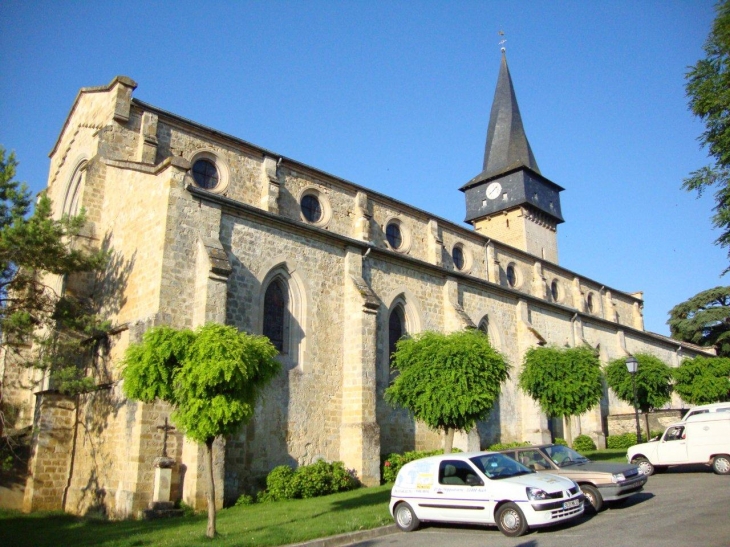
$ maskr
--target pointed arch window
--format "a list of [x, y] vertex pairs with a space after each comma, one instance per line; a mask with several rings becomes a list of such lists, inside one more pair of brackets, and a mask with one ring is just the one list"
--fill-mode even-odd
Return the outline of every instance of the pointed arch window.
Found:
[[276, 348], [281, 353], [285, 353], [287, 349], [285, 343], [288, 326], [288, 291], [282, 279], [276, 279], [269, 284], [265, 294], [264, 303], [263, 334], [268, 337]]
[[489, 323], [488, 316], [484, 316], [479, 323], [478, 328], [478, 330], [484, 334], [488, 337], [489, 335], [488, 331], [489, 325]]
[[64, 200], [63, 209], [63, 213], [71, 216], [76, 216], [79, 212], [83, 181], [87, 165], [87, 162], [83, 161], [75, 170], [67, 190]]
[[389, 318], [388, 329], [388, 363], [391, 360], [392, 356], [396, 349], [396, 344], [401, 338], [407, 334], [405, 319], [405, 314], [402, 305], [398, 304], [392, 311]]

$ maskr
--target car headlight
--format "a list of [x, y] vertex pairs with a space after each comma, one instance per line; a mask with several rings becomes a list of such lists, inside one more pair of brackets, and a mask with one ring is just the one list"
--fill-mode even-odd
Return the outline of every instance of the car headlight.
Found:
[[615, 483], [625, 481], [625, 477], [623, 473], [612, 474], [612, 482]]
[[538, 488], [530, 487], [526, 487], [526, 491], [528, 499], [533, 500], [544, 500], [548, 499], [548, 494], [543, 490]]

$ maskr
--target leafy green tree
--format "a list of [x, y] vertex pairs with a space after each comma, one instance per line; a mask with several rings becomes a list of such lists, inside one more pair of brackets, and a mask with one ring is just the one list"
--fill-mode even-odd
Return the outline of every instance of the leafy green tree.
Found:
[[699, 293], [688, 300], [675, 306], [670, 310], [668, 323], [672, 338], [702, 346], [714, 347], [718, 356], [730, 356], [730, 286], [720, 286]]
[[208, 517], [207, 536], [213, 538], [216, 532], [215, 488], [213, 479], [212, 448], [216, 437], [233, 434], [252, 418], [256, 402], [262, 390], [280, 370], [280, 364], [275, 358], [277, 351], [268, 338], [239, 332], [235, 327], [209, 323], [194, 331], [163, 326], [150, 329], [145, 333], [141, 343], [130, 345], [125, 354], [123, 365], [123, 391], [127, 397], [149, 403], [157, 399], [168, 402], [174, 408], [170, 419], [187, 437], [206, 446], [208, 498]]
[[[636, 397], [638, 408], [645, 414], [646, 428], [647, 433], [649, 432], [648, 411], [661, 407], [671, 400], [672, 388], [672, 369], [665, 363], [655, 356], [648, 354], [639, 353], [634, 356], [638, 363], [637, 370], [635, 374], [636, 390]], [[612, 360], [605, 369], [606, 382], [620, 400], [629, 403], [633, 408], [634, 400], [634, 395], [632, 375], [627, 370], [625, 357]]]
[[[523, 368], [519, 376], [519, 387], [533, 398], [547, 415], [566, 418], [583, 414], [600, 403], [603, 391], [600, 363], [595, 351], [587, 346], [564, 348], [547, 346], [532, 348], [526, 352], [523, 363]], [[572, 431], [570, 420], [565, 420], [567, 442], [572, 445]]]
[[679, 367], [672, 371], [675, 380], [674, 389], [684, 402], [694, 405], [730, 401], [730, 358], [704, 357], [699, 356], [692, 359], [684, 359]]
[[683, 183], [683, 188], [689, 191], [696, 191], [701, 195], [704, 190], [717, 186], [715, 213], [712, 218], [714, 225], [722, 231], [715, 243], [723, 247], [730, 247], [730, 0], [725, 0], [718, 3], [716, 7], [717, 14], [712, 29], [704, 46], [706, 58], [699, 60], [686, 75], [686, 90], [691, 111], [705, 123], [706, 130], [702, 134], [699, 139], [703, 147], [708, 147], [709, 155], [715, 159], [714, 165], [706, 166], [694, 171]]
[[502, 355], [491, 346], [485, 334], [476, 330], [467, 330], [446, 334], [428, 331], [411, 338], [404, 338], [398, 341], [391, 365], [399, 372], [392, 385], [385, 390], [385, 398], [390, 404], [403, 407], [429, 426], [445, 433], [445, 454], [452, 451], [454, 430], [467, 430], [473, 427], [476, 421], [485, 417], [492, 408], [500, 393], [502, 384], [509, 376], [509, 366]]
[[[101, 270], [106, 265], [107, 253], [101, 251], [93, 252], [73, 247], [73, 242], [86, 221], [83, 215], [53, 219], [51, 200], [42, 192], [31, 213], [32, 201], [27, 185], [16, 180], [17, 161], [13, 153], [7, 155], [4, 148], [0, 146], [0, 329], [3, 349], [17, 357], [12, 362], [12, 366], [31, 366], [49, 370], [53, 385], [65, 392], [72, 393], [91, 389], [94, 381], [86, 377], [82, 356], [88, 353], [98, 339], [98, 333], [108, 326], [98, 319], [88, 303], [70, 293], [59, 295], [47, 284], [49, 274], [68, 276]], [[4, 417], [0, 412], [0, 432], [4, 425]], [[34, 351], [19, 349], [32, 344]]]

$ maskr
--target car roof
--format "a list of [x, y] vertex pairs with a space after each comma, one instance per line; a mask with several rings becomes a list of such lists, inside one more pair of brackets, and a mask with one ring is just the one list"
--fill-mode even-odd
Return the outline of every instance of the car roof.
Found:
[[554, 443], [548, 443], [544, 444], [532, 445], [526, 446], [514, 447], [501, 450], [498, 452], [508, 452], [512, 451], [532, 449], [541, 448], [546, 448], [555, 446], [559, 446]]
[[710, 410], [718, 408], [723, 408], [730, 407], [730, 402], [716, 402], [718, 403], [713, 403], [701, 405], [694, 406], [689, 408], [687, 412], [692, 411], [708, 409]]
[[447, 454], [441, 454], [430, 456], [416, 460], [411, 461], [435, 461], [445, 459], [469, 459], [476, 456], [481, 456], [490, 454], [494, 454], [499, 453], [494, 451], [474, 451], [470, 452], [454, 452]]

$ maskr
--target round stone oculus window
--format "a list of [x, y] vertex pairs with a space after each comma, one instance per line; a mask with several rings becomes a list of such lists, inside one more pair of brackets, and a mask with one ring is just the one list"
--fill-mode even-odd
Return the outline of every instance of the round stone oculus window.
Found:
[[310, 194], [305, 194], [302, 198], [300, 204], [303, 216], [308, 222], [317, 223], [321, 221], [323, 216], [323, 212], [321, 204], [317, 196]]
[[465, 266], [465, 258], [463, 248], [458, 245], [453, 248], [452, 255], [453, 262], [455, 267], [459, 270], [463, 270]]
[[553, 301], [558, 302], [560, 298], [560, 291], [559, 284], [557, 279], [556, 279], [552, 281], [550, 288], [551, 293], [553, 300]]
[[387, 225], [386, 230], [386, 238], [390, 246], [394, 249], [398, 249], [402, 246], [403, 242], [400, 226], [396, 222], [392, 222]]
[[207, 159], [197, 159], [193, 165], [192, 172], [194, 180], [197, 186], [204, 189], [210, 190], [218, 186], [219, 180], [219, 173], [214, 163]]
[[517, 274], [515, 266], [512, 264], [507, 265], [506, 273], [507, 281], [510, 287], [515, 287], [517, 283]]

